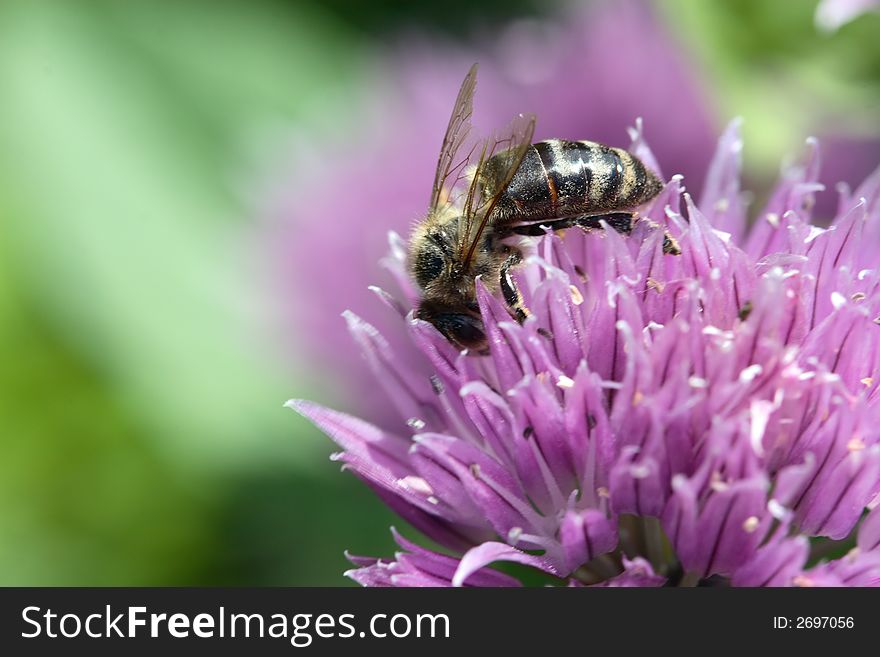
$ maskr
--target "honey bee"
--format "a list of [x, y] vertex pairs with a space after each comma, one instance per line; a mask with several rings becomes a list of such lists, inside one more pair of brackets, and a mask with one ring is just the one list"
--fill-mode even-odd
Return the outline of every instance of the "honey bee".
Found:
[[[479, 275], [491, 293], [500, 291], [514, 318], [521, 322], [529, 315], [509, 270], [524, 261], [521, 250], [508, 242], [517, 235], [543, 235], [545, 231], [579, 227], [589, 230], [602, 228], [602, 222], [623, 234], [630, 234], [638, 217], [635, 209], [655, 197], [663, 187], [661, 180], [637, 158], [623, 150], [588, 141], [548, 140], [532, 144], [536, 116], [520, 114], [506, 127], [482, 141], [472, 134], [471, 118], [477, 68], [474, 63], [461, 85], [441, 147], [428, 213], [414, 229], [409, 243], [408, 268], [422, 295], [415, 316], [434, 325], [452, 344], [478, 352], [486, 350], [486, 338], [477, 302], [475, 280]], [[663, 252], [675, 255], [681, 252], [673, 238], [665, 234]]]

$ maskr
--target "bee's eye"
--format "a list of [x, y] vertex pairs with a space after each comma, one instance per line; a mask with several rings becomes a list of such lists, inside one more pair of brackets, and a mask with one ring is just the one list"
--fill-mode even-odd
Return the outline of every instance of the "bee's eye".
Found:
[[420, 251], [416, 260], [414, 268], [415, 277], [419, 285], [423, 288], [440, 276], [443, 270], [444, 264], [443, 258], [438, 249], [432, 247], [428, 247]]

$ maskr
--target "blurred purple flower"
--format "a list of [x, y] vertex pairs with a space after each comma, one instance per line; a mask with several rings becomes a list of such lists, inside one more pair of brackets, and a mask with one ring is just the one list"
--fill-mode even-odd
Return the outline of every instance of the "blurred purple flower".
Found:
[[358, 109], [361, 122], [357, 136], [304, 141], [298, 149], [299, 162], [287, 177], [271, 241], [281, 287], [288, 333], [320, 372], [347, 372], [339, 387], [358, 411], [386, 428], [395, 428], [383, 397], [367, 381], [366, 368], [348, 338], [337, 314], [351, 308], [395, 342], [398, 358], [414, 361], [415, 350], [404, 342], [401, 330], [367, 303], [363, 293], [368, 284], [388, 285], [391, 277], [377, 265], [387, 249], [386, 235], [390, 228], [406, 235], [411, 224], [426, 212], [443, 131], [464, 72], [476, 60], [482, 68], [474, 124], [485, 132], [507, 123], [519, 111], [535, 112], [539, 118], [537, 139], [556, 137], [598, 140], [618, 146], [635, 119], [641, 115], [657, 134], [653, 146], [670, 172], [683, 174], [698, 189], [713, 147], [715, 131], [694, 71], [643, 3], [616, 1], [579, 9], [553, 20], [522, 20], [486, 36], [482, 52], [466, 51], [414, 35], [394, 51], [376, 77], [364, 106]]
[[835, 31], [847, 23], [870, 11], [880, 11], [880, 0], [821, 0], [816, 9], [815, 16], [815, 23], [820, 29], [831, 32]]
[[[643, 213], [672, 232], [682, 247], [681, 257], [662, 255], [663, 232], [643, 222], [632, 237], [574, 230], [539, 238], [518, 278], [532, 315], [521, 325], [512, 320], [505, 306], [478, 284], [479, 303], [491, 350], [487, 358], [457, 352], [430, 324], [412, 318], [409, 303], [380, 292], [386, 314], [409, 335], [388, 340], [358, 316], [346, 312], [347, 326], [407, 431], [390, 431], [307, 401], [289, 402], [343, 448], [334, 458], [364, 481], [405, 520], [456, 556], [445, 555], [396, 539], [403, 550], [392, 562], [353, 556], [352, 579], [367, 585], [516, 585], [516, 580], [486, 567], [497, 561], [519, 562], [572, 585], [729, 584], [747, 586], [880, 585], [880, 507], [865, 515], [880, 491], [880, 293], [880, 168], [852, 193], [841, 187], [837, 216], [827, 230], [810, 224], [819, 171], [818, 149], [812, 140], [806, 162], [787, 170], [749, 231], [739, 182], [742, 141], [735, 121], [721, 138], [698, 206], [675, 175]], [[810, 549], [854, 536], [855, 546], [844, 558], [816, 563]], [[393, 236], [389, 264], [409, 300], [416, 294], [406, 277], [399, 238]], [[655, 169], [656, 160], [637, 131], [631, 149]]]

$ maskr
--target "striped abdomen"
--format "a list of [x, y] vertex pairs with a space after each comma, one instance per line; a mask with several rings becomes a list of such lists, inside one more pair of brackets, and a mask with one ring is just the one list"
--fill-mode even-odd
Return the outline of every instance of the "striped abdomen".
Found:
[[[498, 221], [535, 221], [586, 214], [596, 214], [634, 208], [646, 202], [658, 194], [663, 184], [641, 161], [624, 150], [588, 141], [571, 141], [554, 139], [535, 143], [529, 147], [520, 166], [496, 206], [496, 215]], [[504, 157], [496, 155], [487, 162], [482, 175], [481, 187], [483, 195], [490, 198], [498, 185], [499, 169]]]

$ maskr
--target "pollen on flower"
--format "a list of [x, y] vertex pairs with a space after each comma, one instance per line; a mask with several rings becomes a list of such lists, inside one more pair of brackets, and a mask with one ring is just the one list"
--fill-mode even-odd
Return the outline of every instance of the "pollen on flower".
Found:
[[651, 277], [648, 277], [646, 282], [647, 286], [647, 289], [652, 290], [658, 293], [662, 293], [665, 288], [665, 284]]
[[562, 374], [558, 379], [556, 384], [558, 388], [568, 389], [573, 388], [575, 384], [575, 381], [569, 377]]
[[851, 452], [861, 451], [865, 449], [866, 445], [864, 441], [860, 435], [856, 435], [849, 440], [847, 444], [847, 450]]
[[572, 302], [577, 306], [581, 305], [584, 301], [582, 294], [578, 288], [574, 285], [570, 285], [569, 288], [571, 296]]
[[718, 471], [714, 471], [711, 476], [710, 487], [713, 491], [721, 493], [725, 491], [729, 488], [729, 484], [723, 478], [722, 474]]
[[866, 387], [868, 387], [872, 386], [874, 381], [873, 377], [865, 377], [860, 380], [860, 383]]
[[744, 530], [748, 533], [752, 533], [756, 531], [760, 525], [760, 519], [756, 516], [750, 516], [744, 521], [742, 526]]

